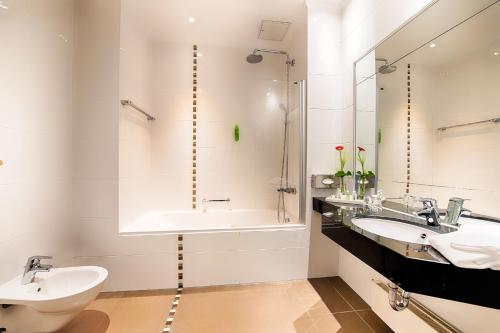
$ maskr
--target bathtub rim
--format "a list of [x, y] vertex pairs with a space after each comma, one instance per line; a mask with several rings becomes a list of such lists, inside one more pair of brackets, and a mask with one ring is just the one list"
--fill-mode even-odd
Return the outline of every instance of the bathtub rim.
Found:
[[249, 226], [244, 226], [220, 228], [188, 229], [153, 230], [139, 230], [135, 231], [125, 230], [119, 230], [119, 236], [129, 237], [132, 236], [154, 236], [186, 234], [205, 234], [220, 233], [243, 232], [258, 232], [289, 231], [301, 231], [307, 228], [306, 224], [298, 223], [288, 224], [273, 224]]

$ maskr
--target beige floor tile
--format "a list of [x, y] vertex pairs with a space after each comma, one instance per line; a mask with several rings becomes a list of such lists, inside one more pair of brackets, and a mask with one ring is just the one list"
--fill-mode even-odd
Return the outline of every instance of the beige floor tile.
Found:
[[129, 297], [122, 298], [112, 312], [110, 316], [110, 325], [105, 333], [118, 333], [127, 332], [142, 333], [159, 332], [162, 330], [173, 300], [173, 296], [165, 295], [159, 296], [151, 296]]
[[349, 312], [345, 313], [338, 313], [333, 315], [341, 327], [337, 332], [340, 333], [373, 333], [371, 329], [367, 326], [355, 312]]
[[64, 328], [58, 331], [57, 333], [104, 333], [109, 325], [110, 320], [109, 316], [105, 313], [100, 311], [92, 310], [85, 310], [79, 314], [77, 318]]
[[320, 297], [323, 302], [328, 308], [331, 313], [344, 312], [349, 311], [353, 311], [353, 309], [344, 299], [337, 291], [329, 281], [328, 279], [309, 279], [312, 285]]
[[375, 333], [393, 333], [393, 330], [384, 322], [371, 310], [365, 310], [361, 311], [357, 311], [357, 312], [363, 319], [372, 329]]
[[[369, 310], [365, 310], [356, 312], [346, 299], [352, 299], [356, 307], [364, 306], [355, 293], [341, 280], [325, 278], [306, 281], [294, 281], [279, 283], [193, 288], [185, 289], [181, 297], [172, 328], [172, 333], [328, 333], [332, 332], [349, 333], [372, 332], [368, 325], [372, 325], [376, 333], [387, 333], [385, 324]], [[143, 292], [102, 294], [66, 328], [58, 333], [145, 333], [162, 332], [174, 295], [172, 291], [147, 291]], [[349, 295], [342, 298], [340, 291]]]
[[370, 309], [370, 306], [346, 283], [339, 277], [333, 277], [328, 279], [334, 287], [349, 304], [356, 310], [363, 310]]

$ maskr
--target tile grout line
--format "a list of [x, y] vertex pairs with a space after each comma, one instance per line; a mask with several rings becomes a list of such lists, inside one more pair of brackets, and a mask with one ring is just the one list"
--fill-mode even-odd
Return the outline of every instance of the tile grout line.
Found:
[[335, 286], [332, 286], [335, 291], [346, 303], [352, 310], [353, 311], [337, 312], [338, 313], [347, 313], [354, 312], [363, 323], [374, 333], [376, 333], [374, 329], [362, 318], [358, 312], [352, 305], [342, 294]]

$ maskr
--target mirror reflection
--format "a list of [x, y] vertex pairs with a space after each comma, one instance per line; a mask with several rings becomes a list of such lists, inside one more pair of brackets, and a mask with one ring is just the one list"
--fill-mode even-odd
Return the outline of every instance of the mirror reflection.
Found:
[[[439, 1], [436, 8], [427, 11], [362, 59], [356, 65], [356, 142], [368, 149], [376, 173], [378, 189], [382, 189], [387, 197], [402, 197], [406, 194], [436, 198], [440, 208], [446, 208], [449, 198], [456, 197], [470, 199], [465, 205], [475, 213], [499, 217], [500, 209], [497, 204], [500, 200], [500, 179], [496, 173], [500, 159], [500, 96], [497, 91], [500, 84], [500, 3], [493, 1]], [[456, 15], [442, 15], [447, 21], [433, 20], [440, 11], [452, 10]]]

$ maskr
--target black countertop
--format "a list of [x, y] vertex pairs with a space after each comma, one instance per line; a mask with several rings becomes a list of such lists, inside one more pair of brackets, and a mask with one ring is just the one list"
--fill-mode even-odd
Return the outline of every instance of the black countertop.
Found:
[[[500, 309], [500, 271], [485, 269], [467, 269], [454, 266], [432, 249], [430, 253], [421, 250], [419, 246], [394, 241], [388, 242], [381, 242], [379, 237], [371, 237], [369, 233], [360, 234], [352, 227], [351, 218], [355, 216], [360, 217], [370, 216], [370, 213], [361, 207], [351, 207], [328, 202], [323, 198], [313, 198], [313, 210], [318, 213], [328, 215], [322, 217], [322, 233], [334, 241], [369, 266], [407, 291], [445, 299]], [[437, 232], [447, 232], [435, 227], [428, 227], [421, 224], [418, 220], [384, 211], [382, 214], [375, 216], [398, 220], [402, 220], [406, 223], [414, 223]], [[403, 206], [395, 203], [384, 203], [384, 206], [388, 205], [399, 210]]]

